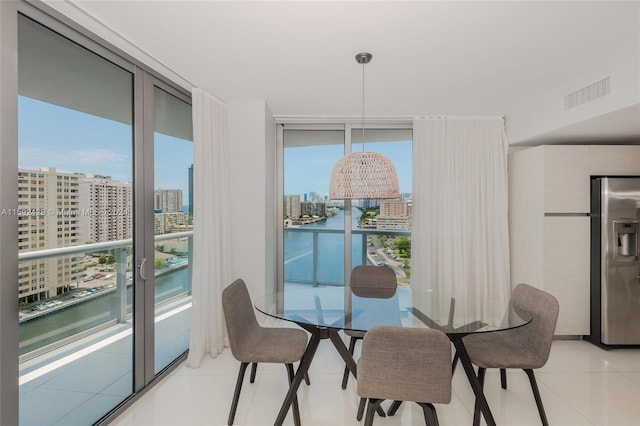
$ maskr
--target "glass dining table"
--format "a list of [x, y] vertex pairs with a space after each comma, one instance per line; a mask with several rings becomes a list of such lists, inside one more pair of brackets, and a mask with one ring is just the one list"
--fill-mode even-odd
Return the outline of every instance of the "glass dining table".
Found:
[[472, 334], [493, 332], [521, 327], [533, 319], [529, 313], [513, 309], [507, 301], [475, 296], [465, 293], [406, 288], [373, 290], [364, 297], [354, 294], [349, 287], [327, 286], [308, 287], [270, 294], [255, 300], [256, 309], [268, 316], [293, 322], [311, 334], [307, 347], [274, 424], [281, 425], [293, 401], [294, 396], [309, 368], [321, 340], [329, 339], [345, 362], [351, 373], [357, 380], [357, 366], [339, 334], [340, 330], [366, 331], [376, 326], [425, 327], [439, 330], [446, 334], [453, 344], [456, 352], [452, 367], [459, 361], [465, 372], [487, 426], [496, 424], [464, 345], [463, 337]]

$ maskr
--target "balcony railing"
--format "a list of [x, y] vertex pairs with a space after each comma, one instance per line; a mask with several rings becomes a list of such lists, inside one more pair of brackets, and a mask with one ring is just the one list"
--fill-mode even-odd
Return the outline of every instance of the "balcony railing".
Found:
[[[284, 227], [284, 281], [290, 283], [308, 284], [313, 286], [324, 285], [344, 285], [344, 229], [327, 229], [301, 226], [301, 227]], [[383, 237], [389, 240], [393, 238], [402, 236], [411, 238], [411, 231], [360, 229], [352, 229], [352, 260], [353, 266], [365, 264], [386, 265], [395, 269], [399, 284], [408, 284], [408, 266], [409, 260], [396, 257], [394, 249], [390, 248], [382, 243]]]
[[[123, 323], [130, 319], [132, 314], [132, 271], [127, 269], [127, 250], [134, 244], [132, 239], [121, 240], [20, 253], [19, 261], [24, 262], [64, 256], [82, 255], [103, 251], [111, 251], [115, 257], [113, 272], [105, 272], [106, 277], [94, 281], [80, 282], [79, 288], [34, 304], [21, 311], [20, 344], [21, 360], [29, 359], [119, 323]], [[309, 227], [284, 228], [285, 246], [285, 282], [313, 285], [344, 285], [344, 231]], [[386, 237], [387, 242], [401, 236], [410, 237], [411, 231], [352, 229], [352, 258], [353, 266], [361, 264], [386, 264], [396, 270], [399, 284], [409, 284], [408, 259], [396, 258], [394, 249], [383, 243]], [[170, 240], [186, 240], [186, 256], [177, 263], [172, 262], [165, 268], [156, 270], [156, 307], [190, 294], [193, 231], [156, 235], [155, 244]], [[64, 312], [83, 306], [84, 317], [56, 321], [53, 314], [64, 317]], [[170, 283], [164, 288], [158, 289], [158, 283], [173, 277], [180, 283]]]
[[[119, 323], [125, 323], [132, 315], [132, 295], [133, 271], [127, 270], [127, 249], [133, 245], [133, 239], [120, 240], [19, 253], [18, 258], [19, 262], [35, 261], [63, 256], [82, 255], [111, 250], [115, 258], [113, 273], [107, 272], [97, 279], [89, 276], [73, 290], [45, 300], [40, 300], [20, 312], [20, 358], [21, 362], [70, 343]], [[190, 293], [192, 255], [193, 231], [156, 235], [154, 239], [156, 243], [171, 240], [186, 240], [186, 255], [177, 262], [171, 262], [164, 268], [155, 270], [156, 280], [156, 308]], [[169, 283], [161, 292], [157, 290], [159, 281], [166, 280], [167, 275], [181, 274], [178, 283]]]

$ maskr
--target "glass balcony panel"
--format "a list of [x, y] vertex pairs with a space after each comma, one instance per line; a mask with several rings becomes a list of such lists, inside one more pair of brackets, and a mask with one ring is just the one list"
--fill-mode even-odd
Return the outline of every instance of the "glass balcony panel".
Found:
[[185, 352], [189, 346], [190, 317], [191, 309], [191, 273], [190, 266], [192, 237], [191, 235], [178, 238], [164, 240], [156, 242], [155, 279], [155, 365], [154, 369], [156, 374]]
[[314, 276], [313, 272], [314, 258], [314, 233], [311, 231], [284, 228], [284, 244], [286, 248], [286, 254], [284, 260], [285, 282], [313, 284]]
[[[127, 253], [131, 253], [131, 245], [109, 250], [79, 253], [71, 258], [75, 260], [77, 271], [75, 275], [77, 280], [69, 289], [54, 296], [23, 307], [20, 313], [20, 335], [19, 354], [23, 361], [62, 347], [75, 340], [119, 323], [124, 323], [131, 319], [132, 305], [131, 271], [126, 269], [130, 262]], [[46, 258], [45, 262], [70, 260], [66, 257]]]

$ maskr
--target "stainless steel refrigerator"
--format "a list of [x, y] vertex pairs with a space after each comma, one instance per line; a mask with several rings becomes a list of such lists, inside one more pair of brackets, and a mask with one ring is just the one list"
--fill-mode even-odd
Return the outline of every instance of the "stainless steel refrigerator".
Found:
[[601, 177], [592, 179], [591, 204], [591, 334], [588, 339], [601, 346], [617, 346], [640, 345], [640, 261], [639, 257], [640, 211], [640, 177]]

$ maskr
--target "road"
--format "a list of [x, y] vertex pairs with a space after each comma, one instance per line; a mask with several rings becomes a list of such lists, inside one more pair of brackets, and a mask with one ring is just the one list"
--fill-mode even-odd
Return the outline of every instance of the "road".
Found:
[[[401, 282], [406, 282], [406, 274], [404, 269], [402, 260], [395, 260], [390, 257], [387, 253], [385, 248], [380, 247], [373, 250], [370, 249], [367, 253], [367, 258], [372, 264], [382, 266], [382, 264], [386, 264], [388, 267], [392, 268]], [[372, 250], [374, 253], [372, 254]]]

